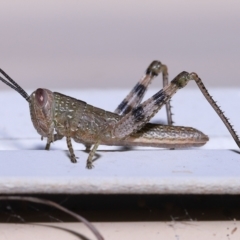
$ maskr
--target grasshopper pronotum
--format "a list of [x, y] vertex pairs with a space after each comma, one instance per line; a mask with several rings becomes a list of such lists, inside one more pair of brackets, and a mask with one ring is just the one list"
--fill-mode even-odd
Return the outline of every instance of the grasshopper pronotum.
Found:
[[[51, 143], [61, 139], [65, 136], [70, 154], [71, 161], [75, 164], [76, 158], [72, 145], [71, 138], [77, 142], [85, 145], [86, 149], [90, 151], [87, 161], [86, 167], [90, 169], [93, 167], [92, 161], [97, 148], [101, 144], [105, 145], [128, 146], [148, 146], [166, 148], [177, 148], [195, 146], [203, 146], [208, 140], [208, 136], [196, 129], [190, 127], [172, 126], [172, 118], [170, 100], [177, 90], [185, 87], [190, 80], [194, 80], [197, 84], [203, 94], [222, 120], [231, 134], [240, 149], [240, 141], [234, 129], [216, 103], [212, 98], [196, 73], [182, 72], [173, 79], [169, 85], [167, 67], [158, 61], [153, 61], [147, 69], [145, 74], [121, 103], [117, 108], [114, 113], [89, 105], [85, 102], [62, 94], [45, 89], [39, 88], [29, 96], [24, 90], [1, 69], [0, 72], [5, 78], [0, 77], [0, 80], [15, 90], [20, 94], [29, 102], [31, 118], [35, 128], [40, 135], [47, 138], [46, 150], [49, 150]], [[156, 77], [161, 72], [163, 76], [163, 82], [164, 88], [145, 101], [141, 103], [148, 86], [154, 77]], [[168, 125], [154, 124], [148, 122], [160, 109], [163, 105], [166, 105], [168, 122]]]

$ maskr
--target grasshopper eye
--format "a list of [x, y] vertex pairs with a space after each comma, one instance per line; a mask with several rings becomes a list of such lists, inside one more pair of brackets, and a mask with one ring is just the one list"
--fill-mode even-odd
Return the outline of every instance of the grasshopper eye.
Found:
[[42, 107], [43, 107], [47, 101], [48, 98], [46, 90], [40, 88], [36, 90], [35, 93], [35, 97], [37, 101], [37, 102], [41, 108]]

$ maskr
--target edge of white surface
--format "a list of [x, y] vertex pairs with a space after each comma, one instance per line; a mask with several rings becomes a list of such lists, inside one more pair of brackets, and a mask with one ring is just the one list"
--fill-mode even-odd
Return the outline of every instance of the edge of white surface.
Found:
[[64, 151], [55, 150], [51, 151], [32, 150], [12, 151], [0, 151], [0, 193], [5, 194], [28, 193], [48, 193], [55, 194], [59, 193], [78, 194], [189, 194], [240, 194], [240, 154], [235, 151], [227, 150], [176, 150], [172, 151], [157, 149], [148, 149], [144, 150], [118, 151], [98, 151], [99, 159], [94, 163], [95, 168], [91, 170], [85, 169], [87, 154], [82, 151], [75, 151], [79, 159], [77, 164], [72, 164]]
[[[134, 222], [93, 222], [94, 226], [99, 230], [104, 237], [104, 239], [115, 239], [113, 240], [126, 239], [136, 240], [143, 239], [182, 239], [186, 240], [199, 239], [205, 239], [210, 240], [214, 239], [239, 240], [240, 236], [240, 222], [235, 220], [229, 221], [200, 221], [192, 220], [190, 221], [169, 221], [165, 222], [161, 221], [146, 222], [142, 221]], [[0, 223], [0, 233], [8, 240], [23, 239], [27, 240], [28, 239], [40, 240], [45, 239], [72, 240], [81, 239], [75, 236], [81, 235], [83, 239], [95, 239], [83, 223], [73, 223], [75, 222], [67, 223], [57, 223], [53, 222], [49, 223], [43, 223], [26, 223], [22, 224], [10, 223], [12, 224], [4, 223]], [[198, 238], [194, 238], [195, 234]], [[142, 236], [148, 236], [145, 238]]]

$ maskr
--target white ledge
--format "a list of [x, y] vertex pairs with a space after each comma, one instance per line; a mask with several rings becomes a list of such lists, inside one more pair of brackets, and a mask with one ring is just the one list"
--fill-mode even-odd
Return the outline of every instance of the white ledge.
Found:
[[31, 150], [15, 151], [0, 151], [0, 193], [8, 194], [11, 193], [63, 193], [78, 194], [82, 193], [87, 194], [115, 194], [119, 193], [126, 194], [240, 194], [240, 154], [235, 151], [227, 150], [152, 150], [110, 151], [98, 151], [99, 158], [94, 164], [94, 169], [90, 170], [85, 168], [87, 153], [80, 151], [75, 151], [79, 159], [77, 164], [72, 164], [64, 151], [55, 150], [51, 151]]

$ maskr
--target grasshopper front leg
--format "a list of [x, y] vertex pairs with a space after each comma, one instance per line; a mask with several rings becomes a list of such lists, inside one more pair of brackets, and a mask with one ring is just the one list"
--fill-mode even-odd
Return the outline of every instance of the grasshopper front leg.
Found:
[[48, 138], [47, 143], [45, 147], [45, 150], [49, 150], [50, 148], [51, 143], [57, 141], [57, 140], [61, 140], [64, 136], [57, 133], [55, 134], [54, 135], [53, 140], [49, 139]]

